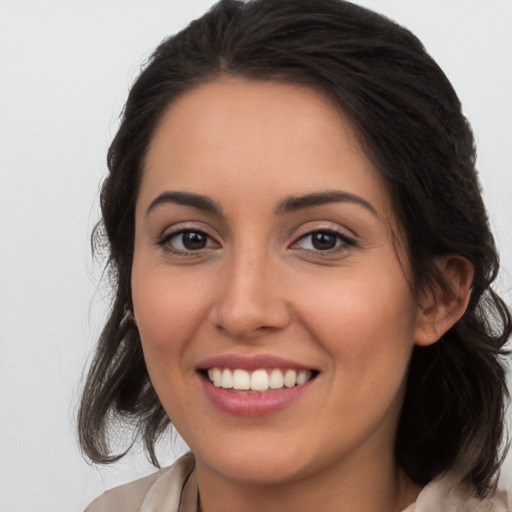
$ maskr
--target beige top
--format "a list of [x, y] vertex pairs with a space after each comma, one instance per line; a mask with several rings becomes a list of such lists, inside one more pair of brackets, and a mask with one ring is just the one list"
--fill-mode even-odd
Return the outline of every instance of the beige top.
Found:
[[[198, 492], [194, 468], [194, 458], [190, 452], [176, 461], [172, 466], [163, 469], [149, 476], [106, 492], [87, 507], [85, 512], [197, 512]], [[509, 508], [506, 494], [502, 491], [497, 493], [492, 497], [484, 500], [469, 496], [458, 483], [458, 479], [452, 475], [448, 474], [427, 485], [420, 493], [415, 503], [406, 508], [403, 512], [512, 512]]]

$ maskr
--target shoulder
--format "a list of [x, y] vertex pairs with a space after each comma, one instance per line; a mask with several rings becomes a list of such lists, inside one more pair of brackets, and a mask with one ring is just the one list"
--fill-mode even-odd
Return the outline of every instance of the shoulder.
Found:
[[101, 495], [86, 508], [84, 512], [124, 512], [138, 512], [146, 500], [160, 500], [164, 499], [168, 502], [174, 500], [178, 505], [184, 484], [194, 468], [194, 459], [191, 453], [187, 453], [176, 461], [173, 465], [162, 469], [148, 476], [110, 490]]
[[436, 479], [427, 485], [420, 493], [415, 503], [412, 504], [402, 512], [430, 512], [434, 510], [437, 512], [510, 512], [507, 495], [505, 491], [498, 491], [494, 494], [484, 499], [480, 499], [469, 492], [464, 486], [460, 484], [460, 480], [456, 474], [448, 473]]

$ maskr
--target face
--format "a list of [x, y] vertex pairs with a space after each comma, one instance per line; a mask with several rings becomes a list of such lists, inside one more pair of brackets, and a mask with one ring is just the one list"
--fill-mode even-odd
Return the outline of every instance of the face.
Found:
[[230, 78], [197, 86], [170, 105], [153, 136], [146, 159], [136, 209], [136, 226], [132, 281], [134, 312], [151, 381], [170, 419], [195, 454], [198, 467], [226, 478], [247, 482], [286, 482], [342, 467], [371, 467], [392, 453], [407, 367], [417, 330], [419, 310], [408, 283], [406, 258], [398, 256], [392, 234], [399, 232], [383, 181], [362, 150], [352, 124], [324, 94], [304, 86]]

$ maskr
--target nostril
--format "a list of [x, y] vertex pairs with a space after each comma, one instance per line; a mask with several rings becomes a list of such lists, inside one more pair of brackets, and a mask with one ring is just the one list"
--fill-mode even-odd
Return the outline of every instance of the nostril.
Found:
[[218, 329], [235, 337], [245, 337], [250, 338], [253, 334], [267, 332], [286, 327], [289, 323], [290, 319], [287, 303], [282, 296], [282, 290], [279, 284], [279, 280], [273, 279], [273, 272], [263, 256], [251, 258], [241, 255], [242, 250], [240, 249], [236, 258], [230, 262], [230, 269], [219, 277], [216, 297], [211, 306], [209, 317], [210, 323]]
[[241, 338], [247, 338], [264, 333], [268, 333], [285, 328], [290, 323], [290, 317], [286, 307], [275, 302], [269, 302], [262, 304], [251, 304], [241, 301], [235, 304], [224, 303], [216, 304], [210, 315], [210, 321], [215, 328], [234, 337]]

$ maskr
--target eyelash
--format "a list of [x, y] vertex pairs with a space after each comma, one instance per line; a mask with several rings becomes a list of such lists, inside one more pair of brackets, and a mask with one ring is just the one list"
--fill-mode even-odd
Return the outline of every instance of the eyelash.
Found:
[[[310, 254], [318, 255], [319, 254], [335, 254], [340, 253], [346, 250], [350, 247], [356, 246], [356, 241], [352, 238], [336, 230], [324, 228], [325, 229], [314, 229], [302, 235], [293, 243], [291, 247], [294, 248], [302, 241], [311, 238], [315, 235], [326, 235], [334, 237], [336, 239], [334, 247], [324, 250], [316, 248], [310, 249], [306, 248], [302, 249]], [[312, 239], [311, 240], [311, 245], [315, 245]]]
[[[189, 256], [201, 254], [204, 249], [209, 249], [208, 245], [202, 248], [196, 250], [184, 248], [185, 249], [177, 249], [172, 246], [171, 242], [173, 239], [186, 234], [195, 234], [206, 238], [206, 245], [214, 239], [202, 230], [189, 228], [184, 228], [177, 231], [165, 234], [157, 243], [160, 246], [166, 251], [179, 256]], [[183, 237], [181, 240], [183, 246]]]
[[[212, 245], [208, 246], [209, 242], [213, 241], [217, 244], [213, 238], [202, 230], [189, 228], [185, 228], [177, 231], [166, 234], [156, 243], [166, 251], [179, 256], [190, 256], [202, 254], [202, 251], [210, 249]], [[335, 254], [340, 253], [346, 250], [350, 247], [356, 246], [356, 241], [352, 238], [338, 231], [331, 229], [314, 229], [302, 235], [290, 245], [290, 248], [300, 250], [299, 243], [315, 235], [323, 235], [334, 236], [336, 239], [335, 246], [324, 250], [316, 248], [311, 249], [307, 248], [301, 249], [308, 253], [317, 255], [322, 254]], [[206, 238], [206, 246], [195, 250], [186, 248], [182, 249], [174, 248], [171, 243], [173, 239], [186, 234], [195, 234]], [[184, 247], [183, 237], [180, 242]], [[313, 240], [310, 245], [314, 245]]]

